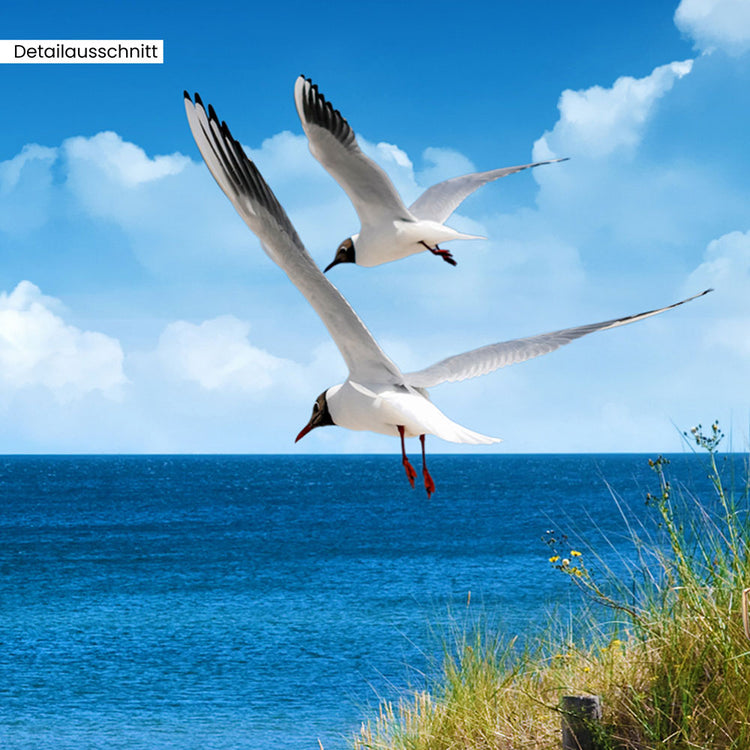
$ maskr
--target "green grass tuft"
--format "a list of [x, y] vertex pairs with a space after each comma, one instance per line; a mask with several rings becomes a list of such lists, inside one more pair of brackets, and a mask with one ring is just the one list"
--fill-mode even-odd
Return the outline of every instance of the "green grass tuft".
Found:
[[[685, 750], [696, 748], [747, 750], [750, 746], [750, 641], [743, 622], [743, 591], [750, 586], [750, 531], [748, 466], [742, 478], [723, 478], [717, 449], [723, 436], [716, 421], [706, 433], [699, 425], [686, 436], [704, 456], [714, 495], [702, 501], [685, 488], [673, 488], [669, 478], [669, 462], [661, 457], [649, 462], [655, 473], [656, 488], [646, 501], [657, 520], [656, 535], [634, 519], [630, 526], [635, 562], [627, 576], [616, 576], [591, 549], [563, 550], [559, 541], [551, 539], [550, 565], [570, 578], [594, 607], [580, 641], [551, 630], [535, 644], [520, 649], [496, 635], [485, 625], [459, 629], [445, 654], [440, 675], [427, 691], [416, 692], [396, 703], [382, 702], [378, 716], [365, 724], [351, 742], [354, 750], [494, 750], [519, 748], [559, 750], [560, 744], [560, 700], [563, 695], [600, 694], [604, 713], [598, 744], [605, 750]], [[602, 606], [611, 612], [605, 623], [601, 617]]]

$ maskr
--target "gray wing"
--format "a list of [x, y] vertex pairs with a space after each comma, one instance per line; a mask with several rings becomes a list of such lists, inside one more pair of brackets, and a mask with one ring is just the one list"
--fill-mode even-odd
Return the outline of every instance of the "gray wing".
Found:
[[185, 91], [185, 106], [191, 130], [201, 153], [212, 174], [239, 214], [258, 237], [265, 252], [286, 274], [317, 312], [340, 351], [353, 377], [381, 381], [404, 382], [397, 366], [386, 356], [348, 302], [321, 272], [304, 247], [290, 220], [252, 161], [246, 155], [241, 146], [232, 136], [225, 122], [220, 124], [215, 112], [209, 104], [208, 115], [197, 93], [194, 103]]
[[569, 160], [566, 158], [551, 160], [475, 173], [453, 178], [430, 187], [409, 207], [409, 211], [420, 220], [428, 220], [444, 223], [462, 202], [472, 193], [485, 184], [514, 173], [539, 166]]
[[360, 150], [353, 131], [346, 120], [319, 92], [317, 86], [303, 76], [299, 76], [295, 85], [295, 104], [304, 130], [308, 138], [311, 153], [342, 187], [349, 197], [363, 225], [391, 221], [395, 218], [408, 219], [410, 215], [397, 191], [384, 171]]
[[550, 352], [588, 334], [628, 324], [662, 313], [706, 294], [713, 290], [709, 289], [666, 307], [635, 315], [561, 330], [530, 337], [493, 344], [445, 359], [425, 369], [403, 375], [406, 381], [410, 386], [427, 388], [446, 382], [458, 381], [486, 374], [503, 367], [527, 360]]

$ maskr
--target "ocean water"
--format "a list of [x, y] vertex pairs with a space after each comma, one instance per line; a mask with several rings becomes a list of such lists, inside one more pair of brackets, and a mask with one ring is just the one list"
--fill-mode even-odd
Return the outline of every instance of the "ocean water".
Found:
[[[398, 456], [200, 456], [0, 457], [0, 747], [4, 750], [211, 750], [310, 749], [341, 750], [362, 720], [374, 715], [378, 698], [395, 698], [410, 685], [420, 686], [448, 623], [480, 611], [510, 635], [527, 635], [543, 622], [551, 605], [575, 612], [579, 600], [574, 587], [548, 564], [549, 550], [541, 539], [547, 530], [579, 534], [613, 557], [630, 555], [625, 524], [611, 493], [637, 517], [646, 516], [645, 493], [658, 485], [645, 456], [434, 456], [429, 463], [438, 491], [429, 501], [421, 488], [410, 490]], [[698, 456], [673, 456], [670, 475], [707, 493], [705, 463]]]

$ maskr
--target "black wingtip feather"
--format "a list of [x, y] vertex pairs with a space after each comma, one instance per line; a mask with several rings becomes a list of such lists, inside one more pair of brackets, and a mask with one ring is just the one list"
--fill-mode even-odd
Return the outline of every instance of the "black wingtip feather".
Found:
[[236, 142], [232, 135], [230, 130], [225, 121], [222, 121], [220, 125], [220, 131], [224, 137], [228, 139], [232, 144], [236, 143]]
[[302, 105], [305, 118], [328, 131], [345, 146], [351, 146], [355, 139], [354, 133], [348, 122], [341, 114], [325, 97], [319, 90], [318, 86], [308, 78], [304, 78], [308, 85], [303, 93]]
[[[288, 237], [301, 246], [301, 242], [287, 215], [255, 165], [249, 158], [238, 141], [233, 138], [225, 121], [220, 121], [212, 105], [208, 106], [208, 114], [211, 125], [208, 129], [201, 128], [201, 139], [197, 141], [205, 160], [207, 149], [211, 150], [209, 167], [222, 188], [237, 208], [236, 197], [227, 192], [225, 186], [228, 181], [233, 190], [250, 202], [264, 208], [273, 216], [274, 220]], [[214, 171], [218, 167], [225, 173], [219, 178]], [[200, 98], [196, 93], [196, 104], [203, 106]]]
[[194, 96], [195, 102], [195, 104], [200, 106], [203, 107], [203, 103], [201, 98], [199, 94], [196, 92]]

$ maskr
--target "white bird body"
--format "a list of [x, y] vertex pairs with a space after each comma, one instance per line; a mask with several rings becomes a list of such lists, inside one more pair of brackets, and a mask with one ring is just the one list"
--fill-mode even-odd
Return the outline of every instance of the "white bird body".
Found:
[[333, 386], [325, 392], [327, 403], [335, 425], [356, 431], [369, 431], [395, 437], [399, 436], [399, 425], [403, 428], [405, 437], [415, 437], [426, 434], [432, 434], [450, 442], [473, 444], [488, 444], [500, 442], [499, 438], [489, 437], [470, 430], [452, 421], [430, 401], [426, 391], [406, 386], [397, 386], [393, 384], [371, 384], [364, 386], [348, 379], [342, 384]]
[[366, 267], [371, 267], [396, 260], [425, 251], [427, 246], [436, 247], [441, 243], [457, 239], [484, 239], [483, 237], [461, 233], [443, 224], [434, 221], [422, 220], [411, 217], [407, 220], [397, 219], [390, 222], [383, 222], [373, 225], [364, 225], [359, 233], [352, 236], [351, 240], [356, 250], [356, 264]]
[[439, 248], [438, 243], [461, 239], [486, 239], [480, 236], [465, 234], [445, 226], [445, 222], [464, 200], [481, 186], [505, 176], [531, 168], [565, 160], [557, 159], [464, 175], [441, 182], [428, 189], [408, 208], [383, 170], [360, 150], [353, 131], [346, 120], [323, 96], [309, 79], [299, 75], [295, 85], [295, 104], [312, 154], [340, 185], [350, 198], [360, 220], [361, 230], [340, 244], [333, 262], [325, 270], [341, 262], [353, 262], [358, 265], [370, 267], [429, 250], [451, 264], [456, 265], [450, 252]]
[[482, 435], [452, 421], [430, 401], [426, 389], [439, 384], [473, 377], [550, 352], [587, 334], [624, 325], [656, 315], [703, 295], [710, 290], [665, 307], [639, 314], [489, 345], [445, 359], [420, 371], [405, 373], [386, 355], [347, 301], [316, 265], [302, 243], [288, 217], [256, 167], [233, 137], [225, 123], [220, 124], [212, 107], [206, 112], [197, 93], [194, 103], [185, 91], [185, 106], [192, 133], [210, 171], [239, 214], [260, 240], [263, 250], [282, 269], [319, 315], [337, 346], [349, 370], [346, 382], [330, 387], [318, 396], [309, 422], [297, 436], [297, 441], [315, 427], [331, 425], [401, 437], [402, 459], [412, 486], [416, 473], [406, 457], [403, 439], [418, 435], [422, 443], [423, 473], [428, 494], [435, 488], [424, 463], [424, 435], [429, 434], [454, 443], [485, 444], [498, 442], [499, 438]]

